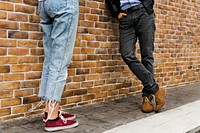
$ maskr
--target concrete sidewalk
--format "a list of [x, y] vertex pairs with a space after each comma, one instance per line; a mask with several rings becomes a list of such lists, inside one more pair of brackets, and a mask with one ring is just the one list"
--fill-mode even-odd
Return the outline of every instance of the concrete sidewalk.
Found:
[[[142, 113], [140, 109], [140, 105], [141, 97], [140, 95], [131, 96], [123, 99], [111, 101], [103, 103], [99, 103], [66, 110], [65, 111], [76, 114], [78, 120], [80, 124], [77, 128], [64, 130], [55, 133], [66, 133], [64, 132], [73, 133], [103, 133], [101, 132], [110, 133], [142, 133], [143, 128], [148, 130], [145, 132], [154, 133], [185, 133], [183, 132], [197, 133], [200, 128], [199, 110], [200, 104], [200, 83], [194, 83], [179, 87], [167, 89], [167, 97], [166, 104], [162, 112], [157, 114], [153, 113]], [[40, 115], [30, 118], [26, 118], [3, 122], [0, 123], [0, 133], [45, 133], [42, 120], [42, 116]], [[156, 130], [152, 127], [156, 126]], [[157, 125], [164, 125], [162, 127]], [[187, 130], [190, 128], [190, 131]], [[143, 123], [147, 122], [147, 124]], [[189, 123], [191, 124], [184, 124]], [[180, 129], [182, 130], [175, 130]]]

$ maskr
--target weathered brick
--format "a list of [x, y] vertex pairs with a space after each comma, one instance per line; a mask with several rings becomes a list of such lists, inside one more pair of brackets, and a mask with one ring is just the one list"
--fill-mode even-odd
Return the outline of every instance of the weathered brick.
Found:
[[31, 109], [31, 105], [29, 104], [30, 105], [25, 105], [14, 107], [13, 106], [12, 114], [15, 114], [28, 112], [29, 109]]
[[2, 58], [0, 55], [0, 64], [16, 64], [17, 62], [17, 57], [15, 56], [8, 56], [10, 57], [6, 56], [2, 56]]
[[35, 15], [29, 15], [29, 22], [34, 23], [39, 23], [40, 21], [40, 17]]
[[9, 31], [8, 34], [8, 38], [12, 38], [21, 39], [28, 39], [28, 32], [12, 31]]
[[0, 20], [0, 29], [9, 29], [18, 30], [19, 28], [19, 24], [17, 22], [3, 21]]
[[81, 97], [79, 96], [75, 96], [73, 97], [67, 98], [67, 102], [68, 104], [80, 102], [81, 101]]
[[42, 33], [36, 33], [32, 32], [31, 31], [30, 36], [29, 38], [35, 40], [42, 40]]
[[15, 11], [18, 12], [26, 13], [33, 14], [35, 12], [35, 8], [31, 6], [23, 5], [15, 5]]
[[26, 4], [34, 6], [37, 6], [38, 4], [38, 0], [30, 0], [32, 1], [28, 0], [24, 0], [23, 2]]
[[22, 64], [25, 63], [38, 63], [39, 61], [38, 57], [36, 56], [22, 56], [18, 58], [18, 63]]
[[16, 45], [16, 40], [0, 39], [0, 47], [15, 47]]
[[13, 98], [11, 99], [1, 100], [1, 106], [4, 107], [12, 106], [16, 105], [20, 105], [22, 100], [20, 99], [22, 98]]
[[24, 48], [11, 48], [8, 50], [8, 54], [11, 55], [28, 55], [29, 54], [29, 50]]
[[74, 55], [72, 59], [74, 61], [86, 61], [87, 59], [87, 55]]
[[74, 82], [78, 82], [85, 81], [85, 76], [81, 75], [82, 76], [74, 76], [73, 79]]
[[66, 86], [67, 91], [69, 89], [75, 89], [80, 88], [80, 83], [68, 83]]
[[0, 38], [7, 38], [7, 34], [6, 30], [0, 30]]
[[0, 19], [6, 19], [7, 17], [7, 13], [5, 12], [0, 12]]
[[11, 90], [6, 90], [4, 91], [0, 91], [0, 99], [11, 98], [13, 97], [13, 91]]
[[19, 47], [22, 47], [33, 48], [37, 47], [37, 41], [29, 40], [18, 40], [17, 43]]
[[69, 97], [74, 95], [74, 91], [72, 90], [68, 91], [64, 91], [62, 94], [62, 97]]
[[82, 82], [81, 85], [81, 87], [92, 87], [94, 83], [92, 82], [94, 81], [85, 81], [87, 82]]
[[0, 116], [10, 115], [11, 113], [11, 108], [0, 108]]
[[8, 16], [8, 20], [15, 21], [22, 21], [27, 22], [28, 20], [28, 15], [23, 14], [9, 13]]
[[16, 115], [11, 115], [0, 118], [1, 121], [4, 121], [18, 118], [23, 117], [24, 117], [24, 114], [18, 114]]
[[89, 74], [89, 71], [91, 70], [87, 69], [77, 69], [76, 75]]
[[14, 9], [14, 4], [5, 2], [0, 2], [0, 10], [13, 11]]
[[26, 73], [26, 80], [35, 79], [40, 79], [41, 78], [41, 74], [43, 73], [39, 72], [28, 72], [30, 73]]
[[0, 48], [0, 55], [6, 55], [7, 53], [7, 49], [5, 48]]
[[90, 1], [86, 1], [86, 7], [97, 8], [98, 8], [98, 3], [96, 2]]
[[4, 81], [13, 81], [20, 80], [24, 80], [24, 74], [4, 74]]
[[11, 69], [11, 72], [26, 72], [31, 70], [31, 65], [13, 65]]
[[39, 31], [39, 25], [37, 24], [21, 23], [20, 26], [20, 30], [27, 31]]
[[21, 97], [33, 95], [33, 89], [27, 89], [21, 90], [22, 89], [18, 90], [15, 90], [14, 92], [14, 96], [17, 97]]
[[20, 82], [0, 82], [0, 90], [5, 90], [18, 89], [20, 88]]
[[22, 3], [24, 1], [22, 0], [6, 0], [10, 2]]
[[42, 71], [43, 65], [41, 64], [33, 64], [32, 66], [32, 70], [35, 71]]
[[39, 102], [40, 100], [41, 99], [36, 96], [30, 96], [28, 97], [24, 97], [23, 100], [23, 104], [28, 104], [36, 102]]
[[34, 88], [39, 86], [39, 81], [38, 80], [35, 80], [31, 81], [26, 81], [22, 82], [21, 88], [22, 87], [23, 88]]
[[10, 66], [0, 66], [0, 73], [9, 73], [10, 71]]
[[94, 94], [99, 93], [100, 93], [100, 87], [97, 87], [93, 88], [88, 88], [88, 93], [96, 93]]
[[87, 89], [77, 89], [79, 90], [74, 90], [74, 95], [83, 95], [87, 94]]
[[84, 95], [83, 97], [83, 101], [86, 101], [91, 100], [95, 98], [95, 94], [91, 94], [87, 95]]

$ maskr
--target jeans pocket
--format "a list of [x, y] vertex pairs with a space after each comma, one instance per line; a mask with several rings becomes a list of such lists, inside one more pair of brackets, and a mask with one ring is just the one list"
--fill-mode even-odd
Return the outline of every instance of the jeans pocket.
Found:
[[67, 2], [68, 4], [67, 0], [47, 0], [46, 2], [46, 6], [48, 11], [59, 12], [60, 11], [67, 6]]

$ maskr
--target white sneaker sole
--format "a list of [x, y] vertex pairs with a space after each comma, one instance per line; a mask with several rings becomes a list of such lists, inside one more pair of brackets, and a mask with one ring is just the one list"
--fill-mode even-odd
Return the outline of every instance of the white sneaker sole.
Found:
[[71, 125], [58, 127], [45, 127], [45, 130], [50, 132], [55, 131], [66, 129], [77, 127], [79, 124], [78, 120], [77, 122]]

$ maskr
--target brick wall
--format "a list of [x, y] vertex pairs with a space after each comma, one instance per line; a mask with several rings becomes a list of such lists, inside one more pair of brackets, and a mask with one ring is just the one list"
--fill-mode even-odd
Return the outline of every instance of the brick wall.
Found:
[[[121, 59], [118, 48], [118, 25], [110, 16], [108, 11], [105, 6], [104, 0], [79, 0], [80, 6], [79, 24], [73, 58], [69, 70], [69, 75], [66, 80], [68, 83], [64, 90], [61, 103], [62, 109], [72, 107], [104, 101], [127, 96], [127, 95], [139, 92], [142, 88], [140, 81], [130, 72], [128, 68]], [[38, 108], [33, 111], [29, 111], [41, 100], [37, 98], [42, 68], [43, 58], [42, 36], [39, 25], [39, 18], [37, 14], [37, 0], [1, 0], [0, 3], [0, 120], [6, 120], [41, 113], [44, 106]], [[200, 81], [200, 2], [196, 0], [155, 0], [156, 23], [157, 27], [155, 45], [155, 76], [160, 86], [167, 88]]]

